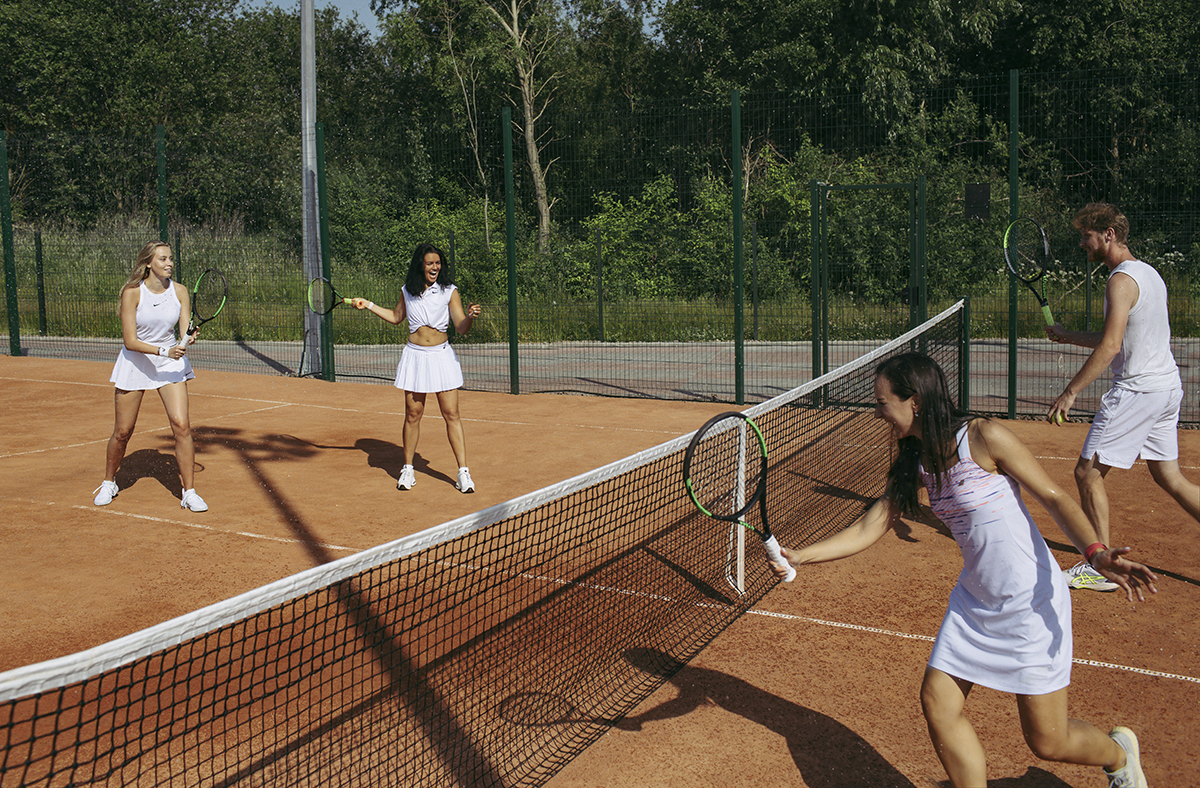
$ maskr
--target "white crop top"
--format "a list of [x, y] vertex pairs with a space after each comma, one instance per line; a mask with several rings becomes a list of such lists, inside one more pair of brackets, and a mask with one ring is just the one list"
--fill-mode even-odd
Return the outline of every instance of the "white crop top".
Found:
[[450, 322], [449, 303], [456, 286], [452, 284], [447, 286], [435, 283], [428, 287], [418, 296], [413, 296], [406, 288], [402, 288], [410, 334], [416, 332], [421, 326], [429, 326], [442, 333], [447, 331]]

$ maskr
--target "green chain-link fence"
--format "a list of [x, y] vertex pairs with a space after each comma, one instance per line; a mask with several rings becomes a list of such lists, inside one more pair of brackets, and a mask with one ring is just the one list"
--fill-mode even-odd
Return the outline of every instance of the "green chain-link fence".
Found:
[[[473, 128], [445, 117], [379, 118], [324, 130], [331, 275], [341, 291], [391, 305], [398, 297], [411, 249], [428, 239], [447, 250], [465, 300], [482, 303], [486, 312], [466, 337], [453, 337], [470, 388], [755, 401], [789, 388], [965, 296], [972, 298], [972, 407], [980, 412], [1042, 414], [1087, 354], [1045, 341], [1036, 302], [1009, 282], [999, 247], [1004, 225], [1019, 212], [1034, 215], [1050, 230], [1055, 259], [1048, 294], [1056, 316], [1070, 328], [1100, 328], [1105, 270], [1088, 270], [1068, 219], [1091, 199], [1117, 202], [1132, 220], [1131, 247], [1164, 274], [1170, 290], [1176, 356], [1185, 374], [1184, 422], [1200, 423], [1200, 93], [1194, 69], [1155, 79], [1113, 73], [999, 75], [993, 79], [948, 82], [915, 98], [904, 117], [885, 117], [853, 91], [833, 91], [811, 102], [760, 96], [654, 105], [553, 108], [538, 121], [537, 133], [546, 189], [540, 200], [520, 128], [507, 135], [501, 117], [480, 117]], [[53, 133], [5, 138], [11, 197], [13, 266], [3, 305], [6, 353], [111, 361], [119, 341], [115, 294], [142, 242], [159, 237], [176, 245], [177, 279], [187, 284], [197, 269], [215, 265], [230, 278], [231, 304], [192, 352], [196, 367], [304, 374], [298, 134], [283, 134], [270, 149], [256, 150], [234, 135], [166, 128], [160, 138], [153, 128], [118, 138]], [[389, 381], [406, 332], [343, 307], [332, 316], [337, 376]], [[1101, 379], [1077, 403], [1093, 410], [1107, 383]], [[506, 227], [506, 178], [512, 178], [514, 231]], [[734, 290], [737, 259], [743, 261], [742, 291]], [[516, 165], [505, 172], [506, 136]]]

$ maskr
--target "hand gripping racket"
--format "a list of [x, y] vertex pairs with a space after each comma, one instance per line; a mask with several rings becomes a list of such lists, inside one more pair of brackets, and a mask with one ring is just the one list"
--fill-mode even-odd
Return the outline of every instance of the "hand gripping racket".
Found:
[[348, 297], [344, 297], [339, 294], [328, 279], [323, 277], [319, 277], [310, 281], [308, 289], [308, 301], [310, 309], [318, 315], [324, 315], [330, 313], [336, 306], [352, 303], [353, 299]]
[[228, 285], [225, 276], [217, 269], [207, 268], [199, 276], [193, 286], [191, 297], [191, 307], [192, 315], [189, 327], [183, 344], [190, 345], [201, 326], [219, 315], [225, 305], [228, 295]]
[[[741, 413], [730, 411], [716, 416], [706, 422], [694, 435], [685, 453], [683, 467], [684, 484], [691, 500], [702, 513], [717, 520], [737, 523], [759, 535], [770, 563], [779, 568], [788, 567], [785, 582], [791, 582], [797, 572], [782, 556], [778, 542], [771, 533], [767, 517], [766, 484], [768, 452], [762, 432], [752, 420]], [[743, 517], [757, 504], [760, 509], [761, 530], [755, 529]]]
[[1028, 287], [1038, 300], [1047, 326], [1051, 326], [1055, 322], [1045, 294], [1044, 274], [1050, 259], [1050, 253], [1047, 235], [1041, 226], [1031, 218], [1021, 217], [1009, 224], [1004, 235], [1004, 253], [1007, 266], [1011, 273]]

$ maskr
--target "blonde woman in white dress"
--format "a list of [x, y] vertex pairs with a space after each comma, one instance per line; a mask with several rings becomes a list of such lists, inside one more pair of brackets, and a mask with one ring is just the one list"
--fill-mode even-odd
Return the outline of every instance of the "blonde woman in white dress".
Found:
[[115, 425], [107, 446], [104, 479], [95, 492], [94, 504], [107, 506], [120, 491], [115, 479], [134, 429], [144, 394], [148, 390], [156, 390], [166, 410], [173, 434], [181, 484], [181, 507], [194, 512], [207, 511], [207, 505], [194, 489], [194, 446], [189, 417], [187, 382], [195, 376], [186, 354], [187, 346], [176, 339], [185, 337], [190, 311], [189, 293], [184, 286], [172, 280], [173, 262], [171, 247], [166, 243], [150, 242], [142, 248], [121, 291], [119, 310], [124, 345], [118, 356], [110, 379], [115, 385]]
[[890, 424], [899, 443], [884, 496], [841, 532], [804, 548], [782, 553], [795, 566], [841, 559], [859, 553], [880, 539], [901, 516], [918, 514], [918, 488], [927, 488], [933, 511], [951, 531], [961, 551], [964, 563], [930, 656], [921, 689], [921, 703], [932, 743], [954, 787], [973, 788], [987, 785], [985, 752], [965, 711], [968, 696], [976, 684], [1015, 696], [1024, 738], [1034, 754], [1045, 760], [1103, 767], [1111, 788], [1146, 788], [1137, 739], [1130, 729], [1117, 726], [1107, 735], [1090, 723], [1068, 717], [1067, 698], [1072, 658], [1071, 604], [1067, 582], [1022, 500], [1022, 490], [1036, 498], [1089, 563], [1133, 598], [1144, 599], [1143, 588], [1155, 592], [1155, 576], [1146, 566], [1124, 558], [1131, 548], [1108, 548], [1074, 499], [1052, 481], [1027, 447], [1001, 423], [960, 412], [949, 395], [943, 373], [932, 358], [909, 352], [884, 361], [875, 371], [876, 416]]

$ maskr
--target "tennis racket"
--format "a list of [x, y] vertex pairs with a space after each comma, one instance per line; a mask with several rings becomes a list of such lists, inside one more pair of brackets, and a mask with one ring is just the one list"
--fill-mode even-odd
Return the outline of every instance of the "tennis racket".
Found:
[[[767, 516], [766, 485], [768, 452], [762, 432], [751, 419], [739, 412], [730, 411], [718, 415], [707, 421], [694, 435], [685, 453], [683, 465], [684, 484], [691, 501], [704, 515], [718, 520], [737, 523], [760, 535], [769, 562], [779, 568], [788, 567], [785, 582], [791, 582], [797, 572], [782, 556], [778, 542], [771, 533]], [[745, 516], [756, 504], [760, 509], [761, 530], [756, 529], [746, 521]]]
[[1050, 252], [1048, 238], [1042, 227], [1031, 218], [1021, 217], [1009, 224], [1004, 235], [1004, 253], [1007, 266], [1011, 273], [1028, 287], [1038, 300], [1047, 326], [1051, 326], [1055, 322], [1045, 294], [1045, 284], [1044, 275], [1050, 259]]
[[328, 279], [323, 277], [319, 277], [310, 281], [308, 289], [308, 302], [311, 310], [318, 315], [324, 315], [330, 313], [336, 306], [352, 303], [353, 298], [344, 297], [339, 294]]
[[191, 297], [191, 321], [183, 344], [190, 345], [194, 340], [196, 334], [202, 325], [218, 316], [224, 307], [228, 297], [228, 285], [225, 277], [218, 269], [208, 268], [202, 272], [193, 285]]

